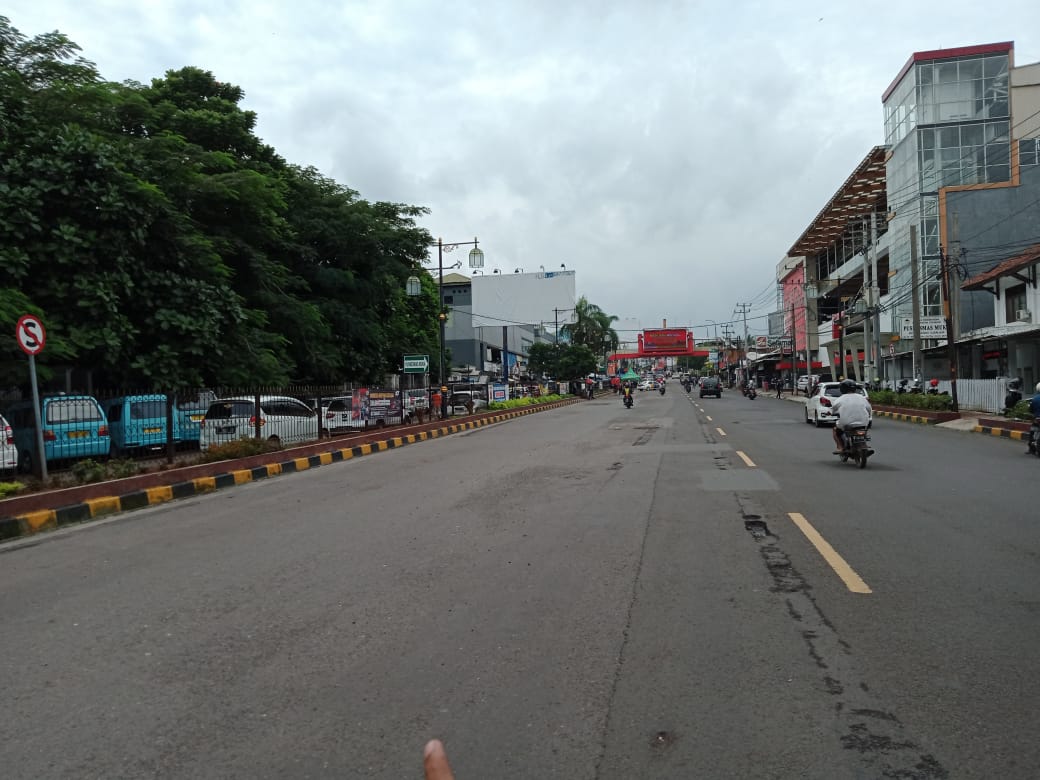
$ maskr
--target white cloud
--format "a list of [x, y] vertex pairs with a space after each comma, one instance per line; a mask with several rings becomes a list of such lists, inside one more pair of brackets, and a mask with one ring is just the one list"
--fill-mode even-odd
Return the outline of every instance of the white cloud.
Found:
[[770, 284], [776, 263], [869, 149], [882, 140], [881, 93], [913, 51], [1016, 38], [1019, 63], [1040, 57], [1040, 5], [1022, 0], [1008, 1], [997, 15], [960, 0], [909, 3], [890, 13], [826, 2], [760, 3], [550, 1], [463, 4], [416, 0], [290, 3], [123, 0], [92, 2], [8, 0], [6, 13], [26, 35], [59, 28], [80, 44], [108, 78], [147, 81], [172, 68], [195, 64], [245, 88], [247, 107], [259, 112], [258, 133], [290, 161], [313, 165], [369, 198], [429, 206], [426, 227], [446, 240], [481, 239], [489, 270], [566, 266], [577, 271], [578, 291], [609, 312], [638, 319], [648, 326], [730, 320], [734, 302], [754, 297]]

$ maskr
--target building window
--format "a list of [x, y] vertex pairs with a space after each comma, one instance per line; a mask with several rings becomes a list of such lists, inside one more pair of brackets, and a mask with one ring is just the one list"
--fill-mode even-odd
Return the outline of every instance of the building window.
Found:
[[445, 295], [444, 298], [444, 303], [448, 304], [452, 304], [454, 302], [453, 300], [453, 296], [451, 295]]
[[1016, 286], [1008, 288], [1005, 292], [1006, 310], [1006, 323], [1013, 323], [1017, 321], [1017, 312], [1027, 308], [1026, 299], [1026, 284], [1021, 284]]
[[1040, 139], [1035, 138], [1031, 139], [1021, 139], [1019, 142], [1019, 161], [1021, 166], [1035, 165], [1040, 164]]

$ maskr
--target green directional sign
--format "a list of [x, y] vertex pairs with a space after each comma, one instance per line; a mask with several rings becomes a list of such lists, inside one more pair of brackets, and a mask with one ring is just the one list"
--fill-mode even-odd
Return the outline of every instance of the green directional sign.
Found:
[[404, 373], [415, 373], [424, 374], [429, 372], [430, 362], [428, 355], [405, 355], [403, 360], [404, 366]]

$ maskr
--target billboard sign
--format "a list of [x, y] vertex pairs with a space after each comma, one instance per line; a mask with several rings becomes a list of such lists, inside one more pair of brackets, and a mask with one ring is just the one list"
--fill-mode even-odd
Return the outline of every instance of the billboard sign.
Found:
[[519, 323], [537, 325], [541, 323], [566, 324], [573, 322], [576, 293], [575, 271], [565, 271], [553, 272], [500, 274], [491, 274], [476, 276], [471, 279], [472, 305], [472, 326], [477, 327], [501, 326], [505, 323]]
[[673, 328], [675, 329], [661, 329], [643, 330], [642, 349], [643, 353], [648, 354], [670, 352], [687, 352], [690, 335], [687, 329]]

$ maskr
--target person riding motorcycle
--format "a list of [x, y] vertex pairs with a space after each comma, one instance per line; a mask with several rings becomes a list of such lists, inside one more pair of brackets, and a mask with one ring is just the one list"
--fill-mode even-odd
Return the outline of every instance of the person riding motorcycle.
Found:
[[1036, 454], [1034, 439], [1034, 434], [1039, 426], [1038, 421], [1040, 418], [1040, 382], [1038, 382], [1034, 388], [1035, 394], [1031, 400], [1029, 406], [1029, 412], [1033, 419], [1029, 434], [1029, 445], [1027, 453], [1032, 454]]
[[831, 407], [833, 412], [839, 415], [839, 420], [835, 423], [832, 433], [836, 448], [835, 454], [842, 454], [845, 449], [844, 431], [853, 426], [867, 426], [870, 422], [871, 407], [866, 397], [858, 392], [857, 384], [853, 380], [847, 379], [840, 383], [840, 397], [833, 401]]
[[632, 392], [632, 382], [627, 382], [623, 385], [622, 394], [622, 399], [623, 403], [627, 405], [634, 402]]

